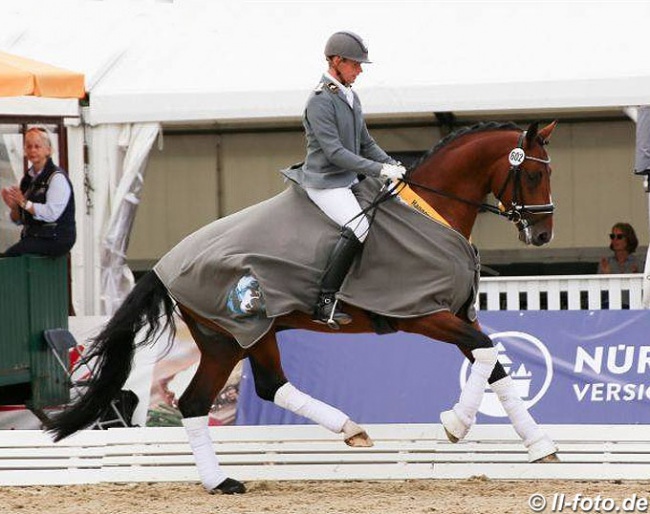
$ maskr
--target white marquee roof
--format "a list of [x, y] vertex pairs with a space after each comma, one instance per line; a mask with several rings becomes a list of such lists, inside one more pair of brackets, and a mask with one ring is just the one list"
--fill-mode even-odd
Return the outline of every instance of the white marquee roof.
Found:
[[607, 108], [650, 103], [650, 60], [647, 55], [650, 2], [495, 2], [323, 1], [172, 0], [1, 0], [0, 5], [0, 50], [84, 73], [91, 100], [87, 118], [91, 124], [146, 121], [177, 122], [299, 118], [307, 95], [326, 66], [321, 53], [328, 35], [337, 30], [354, 30], [367, 40], [372, 60], [355, 84], [368, 115], [404, 115], [442, 111], [488, 111]]

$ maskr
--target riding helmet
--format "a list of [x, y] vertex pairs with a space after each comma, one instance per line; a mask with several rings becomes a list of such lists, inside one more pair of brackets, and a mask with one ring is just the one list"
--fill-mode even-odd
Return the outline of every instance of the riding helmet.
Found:
[[325, 57], [338, 56], [361, 63], [371, 63], [368, 59], [368, 49], [361, 37], [354, 33], [349, 31], [340, 31], [333, 34], [328, 40], [325, 47]]

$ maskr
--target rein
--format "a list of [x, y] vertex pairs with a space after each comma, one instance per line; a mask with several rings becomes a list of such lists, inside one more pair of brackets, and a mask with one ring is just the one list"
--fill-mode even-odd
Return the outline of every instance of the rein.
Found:
[[[542, 163], [546, 165], [550, 164], [551, 159], [542, 159], [526, 155], [523, 149], [523, 143], [527, 131], [523, 131], [519, 137], [517, 147], [511, 151], [508, 158], [510, 167], [504, 183], [496, 196], [499, 205], [474, 202], [455, 195], [414, 181], [409, 176], [411, 172], [399, 181], [405, 184], [423, 189], [427, 191], [477, 208], [506, 218], [519, 226], [521, 231], [528, 229], [532, 224], [522, 216], [528, 214], [532, 215], [541, 214], [552, 214], [555, 208], [553, 203], [543, 204], [518, 204], [521, 190], [521, 167], [525, 160], [529, 160]], [[513, 196], [509, 209], [506, 209], [500, 199], [511, 179], [513, 183]]]

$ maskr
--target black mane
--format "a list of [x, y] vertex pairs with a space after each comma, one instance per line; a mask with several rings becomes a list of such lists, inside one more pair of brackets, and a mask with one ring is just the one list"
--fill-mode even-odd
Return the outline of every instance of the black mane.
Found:
[[463, 136], [479, 132], [498, 130], [514, 130], [521, 131], [521, 128], [512, 122], [480, 122], [480, 123], [467, 127], [461, 128], [444, 137], [430, 150], [426, 153], [416, 162], [412, 165], [410, 169], [413, 170], [420, 166], [424, 162], [443, 147], [455, 140]]

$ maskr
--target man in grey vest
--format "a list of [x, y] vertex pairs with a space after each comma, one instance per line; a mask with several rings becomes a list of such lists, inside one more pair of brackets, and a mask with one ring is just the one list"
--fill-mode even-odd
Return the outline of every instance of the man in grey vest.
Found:
[[311, 199], [325, 214], [342, 227], [341, 236], [330, 257], [328, 265], [321, 280], [321, 291], [313, 316], [314, 321], [324, 323], [334, 329], [351, 322], [351, 316], [336, 310], [336, 295], [367, 235], [369, 223], [351, 189], [361, 175], [397, 180], [405, 174], [405, 168], [386, 154], [369, 135], [358, 96], [350, 87], [362, 70], [362, 63], [369, 63], [367, 46], [357, 34], [347, 31], [340, 31], [332, 35], [327, 41], [324, 52], [329, 67], [308, 99], [303, 117], [307, 146], [307, 156], [301, 166], [283, 170], [285, 176], [301, 185]]

